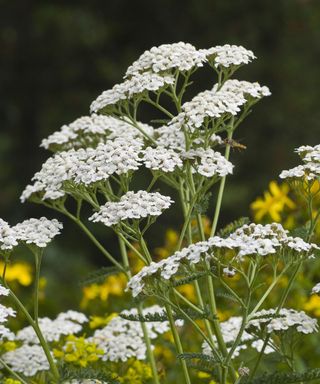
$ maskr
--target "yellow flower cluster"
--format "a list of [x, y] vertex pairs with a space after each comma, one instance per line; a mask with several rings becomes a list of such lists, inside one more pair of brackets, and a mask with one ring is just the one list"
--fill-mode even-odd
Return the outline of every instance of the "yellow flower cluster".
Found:
[[126, 285], [126, 278], [124, 274], [118, 274], [112, 275], [107, 277], [105, 281], [101, 284], [94, 283], [84, 287], [83, 290], [83, 295], [82, 300], [80, 304], [82, 308], [86, 308], [88, 306], [89, 302], [97, 299], [103, 301], [107, 301], [110, 295], [117, 296], [122, 296], [124, 292]]
[[4, 384], [21, 384], [21, 381], [19, 380], [14, 379], [10, 378], [6, 378], [8, 379], [5, 379]]
[[78, 337], [73, 335], [69, 335], [66, 339], [66, 343], [62, 349], [54, 349], [53, 353], [56, 358], [61, 359], [68, 363], [72, 363], [78, 366], [85, 367], [89, 364], [94, 362], [98, 360], [104, 352], [103, 350], [97, 348], [96, 343], [86, 341], [84, 337]]
[[[29, 286], [32, 282], [33, 279], [32, 274], [32, 269], [30, 265], [26, 263], [19, 262], [11, 264], [8, 264], [6, 268], [6, 280], [9, 282], [17, 281], [20, 284], [24, 286]], [[5, 265], [3, 262], [0, 262], [0, 274], [2, 275]]]
[[117, 379], [120, 383], [127, 384], [143, 384], [147, 382], [147, 380], [151, 379], [152, 377], [152, 372], [150, 366], [142, 361], [135, 360], [131, 362], [130, 362], [129, 366], [124, 375], [121, 375], [121, 377], [117, 377]]

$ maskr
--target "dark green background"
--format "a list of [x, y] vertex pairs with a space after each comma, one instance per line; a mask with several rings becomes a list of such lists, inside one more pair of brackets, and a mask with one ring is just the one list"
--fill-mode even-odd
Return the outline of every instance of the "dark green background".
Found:
[[[263, 100], [237, 133], [237, 138], [248, 147], [247, 151], [231, 153], [236, 166], [235, 175], [228, 181], [221, 223], [225, 223], [241, 215], [249, 215], [249, 203], [267, 187], [269, 180], [275, 179], [282, 169], [293, 166], [297, 161], [292, 148], [304, 144], [317, 144], [320, 121], [319, 97], [320, 93], [320, 2], [309, 0], [242, 0], [126, 1], [117, 0], [111, 1], [13, 1], [0, 1], [1, 7], [0, 17], [1, 25], [0, 37], [1, 55], [0, 82], [0, 217], [14, 223], [24, 218], [44, 214], [53, 218], [54, 213], [29, 203], [21, 205], [18, 200], [20, 193], [49, 154], [38, 148], [41, 139], [77, 117], [88, 114], [90, 102], [103, 90], [120, 81], [128, 65], [144, 51], [155, 45], [180, 41], [189, 42], [200, 48], [228, 43], [242, 45], [254, 51], [258, 59], [238, 72], [237, 77], [268, 85], [273, 93], [272, 97]], [[68, 261], [71, 267], [74, 259], [101, 260], [100, 255], [85, 240], [70, 223], [65, 222], [65, 231], [50, 252], [56, 256], [47, 258], [65, 261], [51, 269], [63, 275]], [[205, 70], [199, 78], [199, 90], [211, 87], [213, 81], [211, 72]], [[175, 215], [171, 214], [166, 220], [173, 224]], [[160, 236], [155, 241], [158, 245], [163, 240]], [[107, 242], [112, 248], [112, 237]]]

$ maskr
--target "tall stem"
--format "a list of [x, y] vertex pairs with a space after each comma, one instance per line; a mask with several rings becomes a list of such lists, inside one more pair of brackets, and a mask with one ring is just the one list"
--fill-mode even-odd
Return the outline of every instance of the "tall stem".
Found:
[[38, 326], [39, 303], [39, 287], [40, 273], [40, 269], [41, 265], [42, 255], [41, 251], [37, 252], [37, 250], [34, 254], [35, 258], [35, 273], [34, 292], [34, 320]]

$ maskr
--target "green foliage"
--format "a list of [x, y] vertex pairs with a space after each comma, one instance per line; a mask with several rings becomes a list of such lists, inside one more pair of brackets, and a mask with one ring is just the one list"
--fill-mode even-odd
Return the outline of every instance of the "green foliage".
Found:
[[242, 217], [238, 219], [237, 219], [218, 231], [217, 236], [223, 237], [227, 237], [228, 236], [238, 228], [250, 222], [250, 219], [247, 217]]
[[107, 368], [103, 368], [95, 369], [89, 367], [83, 368], [75, 367], [62, 363], [59, 367], [59, 371], [61, 376], [60, 379], [60, 383], [62, 384], [73, 379], [77, 379], [81, 380], [88, 379], [94, 379], [104, 381], [109, 383], [107, 384], [119, 384], [119, 382], [112, 378], [112, 374]]
[[116, 267], [110, 266], [112, 267], [104, 267], [99, 269], [92, 272], [83, 280], [80, 283], [81, 286], [84, 286], [95, 283], [100, 283], [104, 281], [108, 276], [118, 274], [120, 270]]
[[276, 373], [269, 375], [266, 374], [255, 379], [250, 381], [243, 381], [244, 384], [291, 384], [296, 383], [309, 382], [315, 380], [320, 379], [320, 369], [319, 368], [315, 369], [312, 369], [302, 373], [295, 372], [291, 373]]

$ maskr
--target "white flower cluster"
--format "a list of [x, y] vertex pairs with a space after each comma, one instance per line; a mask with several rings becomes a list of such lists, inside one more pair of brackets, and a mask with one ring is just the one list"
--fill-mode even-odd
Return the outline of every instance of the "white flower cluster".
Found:
[[309, 146], [301, 146], [295, 150], [300, 156], [303, 162], [304, 163], [288, 170], [283, 170], [280, 175], [280, 178], [285, 179], [300, 179], [305, 180], [312, 181], [320, 177], [320, 145], [313, 146], [315, 147]]
[[19, 223], [13, 228], [17, 239], [28, 244], [33, 244], [41, 248], [46, 247], [56, 235], [60, 234], [60, 231], [63, 227], [62, 223], [55, 219], [50, 220], [44, 217], [42, 217], [39, 219], [32, 218]]
[[7, 222], [0, 218], [0, 250], [10, 250], [18, 244], [15, 231], [13, 230]]
[[[142, 137], [142, 133], [128, 122], [109, 116], [93, 114], [90, 116], [85, 116], [77, 119], [69, 125], [63, 125], [60, 130], [53, 133], [47, 138], [42, 140], [41, 146], [47, 149], [52, 149], [67, 150], [73, 148], [78, 148], [96, 145], [100, 142], [103, 142], [120, 137], [128, 139], [128, 140]], [[150, 136], [153, 136], [153, 128], [146, 124], [139, 123], [140, 128]]]
[[312, 289], [311, 293], [314, 294], [319, 294], [320, 292], [320, 283], [317, 283]]
[[[296, 331], [300, 333], [307, 334], [315, 332], [318, 330], [318, 326], [317, 319], [310, 318], [304, 311], [297, 311], [293, 309], [282, 308], [277, 315], [276, 309], [262, 310], [255, 314], [255, 318], [249, 321], [247, 328], [252, 327], [259, 329], [265, 325], [268, 333], [280, 331], [287, 331], [290, 327], [294, 327]], [[276, 316], [273, 319], [272, 316]]]
[[151, 193], [141, 190], [137, 192], [130, 191], [123, 195], [118, 202], [108, 202], [103, 206], [101, 206], [99, 211], [93, 214], [89, 219], [94, 222], [102, 222], [104, 225], [109, 226], [115, 225], [124, 220], [131, 219], [141, 219], [150, 216], [157, 216], [161, 215], [162, 211], [170, 207], [170, 206], [173, 201], [170, 197], [162, 195], [157, 192]]
[[0, 218], [0, 249], [7, 250], [11, 250], [20, 243], [33, 244], [41, 248], [46, 247], [56, 235], [58, 235], [63, 226], [58, 220], [54, 219], [50, 220], [42, 216], [40, 219], [32, 218], [19, 223], [12, 227], [6, 222]]
[[89, 185], [107, 179], [113, 174], [119, 175], [133, 170], [137, 170], [141, 162], [139, 155], [143, 144], [142, 140], [129, 141], [125, 138], [117, 138], [114, 140], [109, 140], [104, 143], [100, 143], [96, 148], [90, 148], [66, 151], [57, 153], [46, 161], [43, 165], [41, 170], [35, 174], [32, 180], [36, 182], [32, 185], [28, 185], [23, 192], [20, 198], [23, 203], [35, 193], [43, 193], [42, 199], [57, 199], [66, 195], [62, 185], [67, 181], [72, 181], [78, 184]]
[[213, 60], [215, 67], [223, 67], [227, 68], [231, 66], [237, 66], [250, 63], [254, 59], [256, 58], [253, 52], [244, 48], [244, 47], [240, 46], [225, 44], [227, 45], [213, 47], [203, 51], [209, 60], [209, 61]]
[[[250, 96], [255, 99], [259, 99], [263, 97], [266, 97], [271, 95], [270, 89], [266, 86], [262, 86], [257, 82], [252, 83], [247, 81], [243, 81], [235, 79], [231, 79], [226, 81], [220, 89], [227, 92], [231, 92], [236, 94], [240, 94], [246, 96]], [[218, 85], [216, 84], [213, 88], [214, 91], [218, 92]]]
[[143, 152], [142, 160], [146, 168], [154, 170], [160, 170], [165, 173], [169, 172], [173, 172], [177, 168], [182, 168], [183, 162], [181, 158], [177, 152], [172, 149], [168, 148], [159, 147], [154, 148], [152, 147], [147, 147]]
[[26, 344], [14, 350], [7, 352], [2, 355], [3, 360], [7, 363], [14, 372], [20, 373], [28, 377], [34, 376], [37, 372], [49, 370], [49, 364], [44, 352], [41, 346], [37, 345], [28, 345]]
[[[228, 351], [231, 349], [232, 343], [236, 340], [240, 330], [243, 321], [242, 317], [236, 316], [238, 317], [232, 317], [227, 320], [220, 323], [222, 336], [227, 346]], [[240, 344], [236, 348], [233, 353], [232, 358], [238, 357], [241, 351], [247, 348], [248, 344], [259, 351], [263, 343], [263, 340], [257, 340], [255, 336], [245, 331], [244, 331], [242, 335]], [[203, 353], [207, 355], [211, 355], [212, 353], [211, 349], [207, 342], [203, 342], [202, 349]], [[268, 345], [263, 353], [268, 354], [275, 351]]]
[[185, 158], [192, 159], [196, 160], [192, 163], [193, 171], [202, 175], [206, 177], [212, 177], [218, 175], [222, 177], [233, 173], [233, 164], [227, 160], [222, 156], [220, 152], [217, 152], [210, 148], [206, 149], [200, 148], [199, 149], [187, 151], [181, 155]]
[[151, 71], [155, 73], [163, 72], [167, 72], [173, 69], [177, 69], [180, 71], [188, 71], [195, 67], [199, 67], [203, 66], [203, 63], [207, 61], [205, 51], [203, 50], [197, 50], [192, 44], [181, 42], [170, 44], [164, 44], [157, 47], [153, 47], [149, 50], [145, 51], [126, 71], [126, 77], [133, 76], [145, 71]]
[[159, 90], [167, 85], [174, 83], [174, 77], [170, 75], [165, 75], [161, 76], [157, 74], [149, 72], [145, 72], [142, 74], [137, 74], [129, 79], [120, 84], [116, 84], [112, 89], [104, 91], [101, 95], [98, 96], [96, 100], [93, 101], [90, 107], [90, 112], [97, 112], [108, 106], [112, 106], [120, 102], [131, 99], [134, 96], [141, 95], [149, 91], [154, 92]]
[[233, 249], [237, 254], [237, 258], [241, 261], [244, 256], [259, 254], [265, 256], [276, 253], [282, 247], [286, 247], [299, 253], [304, 252], [308, 253], [319, 248], [317, 245], [305, 242], [299, 237], [294, 238], [287, 235], [287, 233], [280, 224], [274, 223], [265, 225], [253, 224], [245, 225], [238, 229], [226, 238], [215, 236], [210, 238], [206, 241], [197, 242], [181, 250], [176, 252], [171, 256], [156, 263], [154, 261], [148, 266], [143, 267], [140, 272], [131, 278], [127, 287], [131, 290], [134, 297], [140, 294], [143, 290], [148, 281], [149, 277], [158, 274], [165, 280], [169, 280], [179, 272], [180, 267], [198, 264], [202, 258], [214, 257], [214, 250], [223, 248], [228, 249]]
[[[3, 325], [3, 323], [7, 323], [8, 317], [15, 317], [16, 313], [11, 307], [7, 307], [1, 304], [0, 305], [0, 341], [4, 340], [2, 339], [12, 340], [14, 339], [14, 335], [8, 328]], [[0, 284], [0, 296], [8, 296], [10, 291], [4, 287]]]
[[[88, 340], [97, 344], [98, 348], [104, 350], [104, 355], [102, 356], [102, 360], [107, 361], [126, 361], [132, 357], [141, 360], [146, 359], [146, 346], [144, 341], [141, 323], [137, 321], [130, 321], [117, 316], [110, 321], [107, 326], [100, 330], [96, 330], [93, 336]], [[166, 332], [170, 329], [168, 321], [162, 322], [147, 322], [145, 323], [150, 339], [154, 339]], [[156, 305], [143, 309], [143, 315], [161, 313], [163, 312], [162, 308]], [[122, 311], [123, 315], [136, 315], [138, 313], [136, 309]]]
[[[39, 326], [45, 339], [49, 342], [54, 342], [59, 341], [60, 337], [77, 333], [82, 330], [82, 324], [88, 321], [87, 317], [83, 314], [75, 311], [67, 311], [69, 312], [59, 314], [56, 319], [52, 320], [46, 317], [39, 319]], [[16, 339], [28, 344], [39, 344], [39, 340], [32, 327], [28, 326], [17, 332]]]

